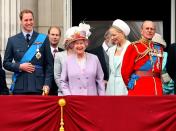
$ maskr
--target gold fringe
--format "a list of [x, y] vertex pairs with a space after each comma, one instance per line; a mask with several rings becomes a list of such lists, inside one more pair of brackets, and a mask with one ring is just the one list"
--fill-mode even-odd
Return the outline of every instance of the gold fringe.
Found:
[[[149, 51], [150, 53], [152, 49], [151, 50], [150, 46], [146, 46], [152, 44], [151, 43], [151, 41], [147, 40], [146, 40], [143, 38], [138, 41], [132, 43], [138, 54], [138, 57], [135, 59], [135, 63], [139, 60], [146, 56], [148, 53], [149, 55]], [[136, 43], [140, 43], [144, 45], [146, 48], [146, 50], [145, 50], [142, 52], [141, 53], [136, 45]], [[148, 45], [146, 45], [146, 44], [147, 44]]]

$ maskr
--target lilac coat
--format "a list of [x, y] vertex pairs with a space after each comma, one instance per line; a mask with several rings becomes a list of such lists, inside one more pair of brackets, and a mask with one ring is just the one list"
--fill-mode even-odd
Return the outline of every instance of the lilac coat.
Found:
[[86, 53], [86, 67], [84, 72], [86, 73], [82, 74], [81, 71], [81, 70], [77, 62], [76, 55], [68, 56], [67, 59], [64, 64], [61, 75], [61, 82], [60, 80], [61, 89], [64, 95], [105, 95], [105, 88], [103, 80], [104, 75], [102, 69], [102, 68], [98, 59], [97, 56], [94, 55], [89, 53]]

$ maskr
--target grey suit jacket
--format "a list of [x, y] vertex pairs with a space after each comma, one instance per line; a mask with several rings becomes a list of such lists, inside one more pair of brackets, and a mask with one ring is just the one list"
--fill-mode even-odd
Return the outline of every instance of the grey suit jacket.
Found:
[[[41, 54], [41, 58], [39, 59], [36, 58], [36, 56], [33, 57], [31, 61], [28, 61], [34, 65], [37, 65], [43, 67], [41, 68], [36, 68], [34, 72], [33, 73], [21, 72], [19, 69], [20, 61], [25, 53], [28, 49], [29, 48], [24, 36], [22, 32], [18, 34], [9, 38], [8, 40], [4, 58], [3, 65], [5, 69], [10, 71], [19, 73], [16, 83], [15, 82], [14, 94], [16, 93], [20, 94], [21, 93], [42, 93], [42, 89], [43, 85], [46, 85], [51, 86], [51, 81], [53, 77], [53, 73], [52, 56], [51, 52], [48, 38], [46, 38], [43, 44], [39, 50]], [[34, 42], [38, 35], [38, 33], [34, 31], [31, 38], [30, 43], [29, 41], [29, 46], [31, 46], [33, 42]]]
[[60, 85], [60, 81], [62, 69], [65, 61], [67, 58], [67, 51], [65, 50], [66, 51], [58, 52], [55, 54], [54, 67], [54, 77], [56, 84], [58, 87], [58, 95], [61, 96], [63, 95], [61, 91]]

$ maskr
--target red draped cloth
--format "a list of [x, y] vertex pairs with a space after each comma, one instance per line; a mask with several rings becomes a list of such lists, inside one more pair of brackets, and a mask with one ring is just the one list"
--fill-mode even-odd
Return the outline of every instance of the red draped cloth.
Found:
[[[132, 131], [156, 131], [163, 130], [174, 131], [176, 128], [176, 96], [67, 96], [64, 97], [67, 102], [64, 108], [64, 125], [65, 131], [127, 131], [131, 130]], [[52, 96], [0, 96], [1, 105], [0, 110], [0, 130], [3, 131], [58, 131], [60, 126], [60, 107], [57, 102], [62, 97]]]

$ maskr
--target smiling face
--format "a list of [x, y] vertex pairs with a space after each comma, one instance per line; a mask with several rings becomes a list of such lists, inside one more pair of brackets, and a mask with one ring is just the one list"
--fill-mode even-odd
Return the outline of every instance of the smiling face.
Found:
[[83, 55], [87, 46], [88, 46], [88, 41], [86, 40], [77, 40], [73, 42], [74, 44], [73, 50], [74, 50], [77, 55]]
[[113, 27], [111, 27], [110, 31], [111, 29], [111, 40], [114, 44], [119, 45], [120, 44], [121, 45], [124, 41], [126, 39], [124, 33], [120, 30]]
[[32, 13], [24, 13], [22, 14], [21, 23], [22, 28], [26, 33], [27, 31], [27, 33], [32, 31], [33, 29], [34, 23], [34, 19]]

